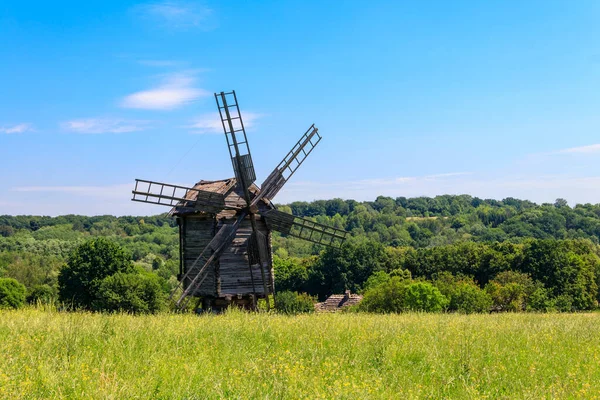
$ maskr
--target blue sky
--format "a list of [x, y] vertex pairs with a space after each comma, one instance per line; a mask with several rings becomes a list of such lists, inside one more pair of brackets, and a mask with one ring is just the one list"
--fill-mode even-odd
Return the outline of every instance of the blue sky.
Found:
[[314, 121], [325, 139], [277, 197], [276, 202], [338, 197], [372, 201], [377, 195], [408, 196], [464, 193], [487, 198], [518, 197], [544, 203], [563, 197], [571, 203], [600, 203], [600, 40], [600, 4], [596, 1], [506, 1], [342, 2], [300, 1], [223, 2], [171, 1], [141, 2], [127, 1], [53, 2], [4, 0], [0, 6], [0, 214], [153, 214], [166, 210], [129, 201], [134, 178], [190, 184], [202, 179], [219, 179], [233, 176], [223, 135], [215, 121], [214, 92], [235, 89], [245, 118], [259, 184]]

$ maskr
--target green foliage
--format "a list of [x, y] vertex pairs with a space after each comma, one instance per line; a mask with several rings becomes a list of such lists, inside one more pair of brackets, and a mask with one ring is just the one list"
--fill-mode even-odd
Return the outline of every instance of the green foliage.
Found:
[[93, 309], [100, 311], [115, 311], [133, 313], [155, 313], [165, 308], [165, 296], [157, 277], [149, 274], [116, 272], [116, 273], [104, 278], [100, 284], [97, 293], [97, 298], [93, 303]]
[[301, 259], [293, 258], [282, 258], [277, 255], [273, 255], [273, 264], [275, 276], [275, 287], [278, 292], [283, 291], [300, 291], [308, 279], [310, 266], [306, 265], [306, 262], [303, 263]]
[[0, 309], [5, 308], [14, 308], [16, 309], [20, 307], [24, 304], [25, 301], [26, 287], [14, 279], [10, 278], [0, 278]]
[[435, 286], [428, 282], [421, 281], [408, 284], [405, 291], [405, 309], [411, 311], [434, 312], [442, 311], [448, 304], [448, 299], [444, 296], [441, 293]]
[[360, 292], [367, 279], [375, 272], [388, 269], [388, 256], [383, 245], [376, 242], [363, 240], [361, 241], [347, 241], [340, 250], [330, 248], [326, 249], [317, 260], [311, 271], [307, 285], [307, 292], [322, 299], [334, 293], [342, 293], [348, 289], [354, 292]]
[[492, 297], [494, 311], [526, 311], [529, 298], [535, 290], [535, 285], [529, 275], [512, 271], [504, 271], [496, 276], [493, 280], [488, 283], [485, 288], [486, 292]]
[[537, 240], [539, 241], [527, 241], [523, 251], [523, 259], [521, 270], [530, 274], [532, 278], [543, 283], [545, 287], [552, 289], [552, 296], [566, 295], [572, 299], [572, 304], [575, 309], [582, 310], [592, 309], [596, 306], [598, 297], [598, 273], [600, 269], [600, 259], [597, 254], [596, 249], [590, 242], [581, 240], [571, 241]]
[[279, 312], [285, 314], [290, 314], [309, 313], [314, 312], [315, 299], [305, 293], [300, 294], [296, 292], [286, 291], [281, 291], [276, 293], [275, 298], [275, 309]]
[[51, 286], [46, 284], [34, 286], [27, 294], [27, 302], [30, 304], [51, 304], [55, 302], [58, 296], [55, 288]]
[[[536, 289], [523, 298], [526, 310], [549, 310], [556, 309], [589, 310], [598, 307], [600, 276], [600, 205], [583, 204], [570, 207], [562, 198], [551, 204], [537, 205], [531, 202], [510, 198], [500, 200], [482, 199], [465, 195], [455, 196], [445, 195], [431, 198], [424, 197], [412, 198], [379, 196], [373, 201], [360, 202], [337, 199], [294, 203], [284, 206], [282, 210], [352, 232], [348, 243], [338, 252], [300, 239], [273, 234], [276, 289], [310, 293], [322, 299], [333, 293], [342, 293], [347, 289], [357, 292], [365, 292], [370, 284], [368, 280], [374, 274], [384, 273], [393, 276], [395, 270], [408, 271], [417, 279], [433, 279], [445, 270], [456, 276], [470, 276], [482, 287], [504, 270], [529, 274]], [[56, 289], [59, 270], [76, 248], [90, 239], [105, 236], [131, 254], [135, 264], [160, 277], [161, 285], [166, 292], [174, 286], [179, 267], [178, 237], [174, 219], [164, 214], [152, 217], [75, 216], [71, 215], [56, 217], [21, 216], [0, 216], [0, 277], [14, 278], [25, 285], [31, 293], [35, 286], [47, 285]], [[479, 296], [485, 303], [485, 295], [476, 291], [474, 284], [464, 284], [465, 313], [467, 300]], [[495, 294], [501, 297], [519, 296], [517, 287], [504, 287]], [[458, 308], [450, 296], [449, 311]], [[523, 308], [514, 303], [509, 308]]]
[[394, 276], [383, 282], [367, 290], [362, 301], [357, 308], [362, 311], [381, 313], [396, 313], [408, 311], [418, 311], [437, 312], [442, 310], [448, 305], [448, 299], [434, 286], [427, 282], [412, 282], [398, 276]]
[[61, 301], [77, 308], [92, 309], [94, 303], [98, 298], [98, 293], [101, 282], [106, 278], [119, 272], [126, 273], [134, 271], [130, 255], [117, 244], [104, 238], [97, 238], [80, 245], [70, 256], [67, 263], [61, 270], [58, 277], [59, 289], [59, 296]]
[[441, 293], [449, 299], [448, 310], [467, 314], [474, 313], [489, 312], [492, 305], [492, 299], [490, 295], [479, 287], [472, 279], [465, 277], [456, 277], [448, 272], [443, 272], [438, 275], [434, 282], [435, 286], [439, 289]]

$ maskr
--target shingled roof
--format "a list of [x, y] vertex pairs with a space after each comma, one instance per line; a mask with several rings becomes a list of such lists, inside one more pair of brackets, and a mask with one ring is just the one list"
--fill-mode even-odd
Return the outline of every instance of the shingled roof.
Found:
[[338, 311], [344, 308], [358, 304], [363, 298], [363, 296], [356, 294], [351, 294], [348, 289], [345, 294], [335, 294], [328, 297], [324, 302], [318, 303], [315, 306], [315, 310], [319, 312], [333, 312]]
[[[194, 185], [193, 189], [217, 193], [221, 194], [225, 196], [225, 202], [227, 205], [242, 208], [246, 205], [243, 195], [243, 191], [236, 184], [236, 178], [230, 178], [221, 180], [211, 181], [202, 180]], [[170, 215], [182, 215], [198, 213], [198, 210], [184, 202], [180, 202], [171, 210]], [[274, 208], [272, 204], [264, 198], [258, 205], [262, 212], [265, 208], [271, 209]], [[237, 213], [233, 210], [220, 210], [218, 217], [232, 217]], [[186, 199], [193, 201], [197, 199], [197, 192], [189, 191], [185, 196]], [[248, 189], [252, 196], [259, 191], [259, 187], [253, 183]]]

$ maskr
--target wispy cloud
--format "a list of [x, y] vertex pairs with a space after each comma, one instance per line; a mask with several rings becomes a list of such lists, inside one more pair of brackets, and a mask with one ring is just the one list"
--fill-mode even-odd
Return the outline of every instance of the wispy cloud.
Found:
[[173, 1], [163, 1], [161, 2], [155, 2], [139, 5], [134, 7], [134, 11], [144, 19], [164, 28], [182, 30], [195, 28], [196, 29], [209, 30], [214, 28], [213, 10], [197, 2]]
[[158, 86], [147, 90], [136, 92], [125, 97], [121, 102], [122, 107], [127, 108], [156, 110], [169, 110], [177, 108], [189, 103], [201, 97], [208, 96], [209, 92], [199, 88], [193, 87], [196, 81], [195, 72], [178, 72], [180, 73], [169, 74], [162, 77], [163, 82]]
[[102, 118], [90, 118], [86, 119], [78, 119], [66, 121], [61, 123], [61, 127], [65, 130], [76, 133], [83, 134], [121, 133], [126, 133], [146, 130], [150, 128], [150, 121]]
[[17, 134], [22, 133], [33, 130], [32, 125], [28, 123], [20, 123], [20, 124], [9, 126], [4, 126], [0, 127], [0, 133], [11, 134]]
[[588, 145], [584, 146], [568, 148], [556, 151], [550, 154], [585, 154], [600, 153], [600, 144], [591, 144], [593, 145]]
[[[200, 134], [215, 134], [223, 132], [223, 128], [219, 113], [215, 112], [216, 113], [210, 113], [202, 114], [189, 125], [183, 127], [189, 129], [191, 133]], [[253, 112], [243, 112], [242, 115], [244, 126], [247, 130], [255, 127], [257, 120], [265, 115]], [[240, 129], [239, 120], [233, 120], [234, 125], [234, 129]]]

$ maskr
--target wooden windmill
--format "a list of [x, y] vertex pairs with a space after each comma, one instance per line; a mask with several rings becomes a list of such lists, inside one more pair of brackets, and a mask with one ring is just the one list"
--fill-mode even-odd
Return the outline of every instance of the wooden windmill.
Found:
[[132, 200], [172, 207], [171, 214], [177, 218], [180, 236], [180, 270], [176, 304], [181, 309], [186, 307], [192, 297], [202, 298], [204, 309], [212, 308], [219, 309], [235, 304], [249, 308], [256, 308], [256, 298], [266, 298], [269, 305], [269, 295], [274, 292], [271, 239], [271, 230], [327, 246], [340, 247], [348, 232], [278, 211], [271, 201], [321, 140], [318, 130], [313, 124], [267, 178], [259, 188], [255, 183], [256, 177], [247, 137], [240, 112], [236, 94], [232, 92], [214, 93], [233, 166], [235, 177], [218, 181], [200, 181], [191, 188], [146, 180], [136, 179]]

